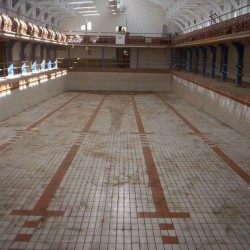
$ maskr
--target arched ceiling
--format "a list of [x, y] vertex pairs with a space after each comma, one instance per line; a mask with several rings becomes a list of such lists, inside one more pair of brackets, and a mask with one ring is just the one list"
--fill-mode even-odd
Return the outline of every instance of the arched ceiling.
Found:
[[[123, 14], [129, 11], [134, 15], [138, 15], [145, 10], [150, 11], [151, 15], [157, 17], [160, 8], [163, 12], [167, 21], [174, 23], [181, 29], [185, 29], [191, 26], [208, 20], [212, 14], [222, 15], [222, 14], [249, 4], [250, 0], [88, 0], [27, 0], [0, 0], [0, 5], [26, 16], [56, 27], [60, 26], [60, 20], [74, 17], [78, 15], [87, 16], [103, 15], [103, 18], [109, 18], [108, 15]], [[135, 9], [131, 10], [132, 1], [138, 3], [140, 7]], [[158, 8], [152, 8], [152, 3], [157, 7]]]

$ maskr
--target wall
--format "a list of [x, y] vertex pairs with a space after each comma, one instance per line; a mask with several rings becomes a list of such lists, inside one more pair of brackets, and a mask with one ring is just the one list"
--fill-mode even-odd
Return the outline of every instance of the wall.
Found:
[[14, 45], [12, 50], [13, 52], [12, 56], [13, 60], [14, 61], [18, 61], [19, 63], [20, 59], [20, 43], [18, 42], [17, 41]]
[[250, 108], [231, 99], [195, 84], [179, 77], [173, 76], [173, 92], [187, 101], [198, 107], [212, 116], [221, 121], [230, 127], [242, 134], [250, 137]]
[[165, 91], [170, 90], [169, 74], [159, 73], [141, 73], [107, 72], [70, 72], [67, 77], [69, 77], [67, 87], [68, 90], [97, 90], [112, 91], [110, 90], [119, 91]]
[[[92, 22], [92, 32], [115, 32], [115, 26], [127, 26], [127, 31], [133, 33], [153, 33], [162, 33], [164, 23], [165, 24], [170, 25], [166, 19], [166, 15], [164, 10], [158, 5], [148, 0], [126, 1], [126, 10], [123, 14], [113, 15], [112, 13], [107, 7], [107, 0], [103, 1], [103, 7], [99, 7], [100, 16], [92, 16], [84, 17], [80, 16], [73, 18], [67, 18], [60, 22], [60, 27], [64, 30], [72, 32], [80, 32], [80, 27], [87, 22], [85, 20]], [[172, 32], [178, 31], [175, 25], [171, 25]], [[158, 14], [152, 15], [152, 11]]]
[[67, 76], [61, 76], [63, 77], [56, 78], [32, 87], [27, 87], [27, 89], [21, 90], [15, 90], [11, 91], [11, 94], [3, 97], [0, 96], [0, 121], [4, 120], [29, 108], [40, 103], [41, 102], [53, 97], [65, 91], [65, 85], [67, 80]]
[[[169, 49], [153, 48], [139, 48], [138, 51], [138, 68], [143, 69], [169, 69], [170, 67], [170, 51]], [[132, 68], [137, 65], [133, 65], [132, 63], [131, 68]], [[133, 60], [132, 62], [137, 62]], [[136, 51], [133, 52], [136, 53]], [[133, 55], [134, 54], [130, 55], [133, 56]]]
[[[130, 50], [130, 68], [149, 69], [170, 69], [170, 49], [166, 48], [135, 48], [131, 47]], [[75, 46], [70, 48], [70, 58], [74, 59], [79, 58], [84, 60], [75, 60], [74, 67], [82, 66], [82, 63], [86, 61], [91, 61], [88, 59], [98, 59], [100, 63], [102, 59], [103, 54], [102, 53], [102, 49], [104, 49], [104, 58], [107, 62], [107, 66], [108, 68], [110, 63], [115, 63], [116, 59], [116, 47], [93, 47], [89, 46], [87, 51], [85, 46]], [[64, 50], [60, 50], [57, 54], [59, 58], [68, 58], [68, 53], [66, 49]]]

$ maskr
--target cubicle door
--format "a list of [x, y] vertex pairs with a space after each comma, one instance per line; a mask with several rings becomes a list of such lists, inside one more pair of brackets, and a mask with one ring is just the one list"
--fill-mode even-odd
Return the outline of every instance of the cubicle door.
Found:
[[8, 68], [7, 61], [7, 47], [6, 42], [2, 41], [0, 41], [0, 77], [8, 76], [7, 75], [7, 66]]

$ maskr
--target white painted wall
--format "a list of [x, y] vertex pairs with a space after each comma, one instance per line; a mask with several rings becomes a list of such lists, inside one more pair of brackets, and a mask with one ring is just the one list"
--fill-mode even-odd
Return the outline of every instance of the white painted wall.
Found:
[[13, 54], [13, 61], [20, 61], [20, 51], [21, 51], [20, 47], [20, 43], [18, 42], [17, 41], [14, 45], [12, 50]]
[[140, 73], [106, 72], [69, 72], [68, 77], [67, 90], [75, 90], [80, 91], [93, 90], [116, 91], [168, 91], [171, 89], [170, 85], [169, 74], [149, 73]]
[[0, 121], [1, 121], [21, 112], [29, 108], [55, 96], [65, 91], [65, 85], [67, 80], [67, 76], [61, 76], [63, 77], [56, 78], [32, 87], [27, 87], [27, 89], [21, 90], [15, 90], [11, 92], [11, 94], [4, 97], [0, 97]]
[[143, 69], [169, 69], [170, 65], [170, 53], [168, 49], [164, 49], [146, 48], [132, 48], [131, 51], [131, 55], [130, 53], [131, 58], [130, 62], [131, 68], [138, 68], [136, 67]]
[[242, 134], [250, 137], [250, 108], [235, 101], [231, 99], [216, 93], [210, 90], [206, 89], [191, 82], [176, 76], [173, 76], [173, 92], [187, 101], [198, 107], [212, 116], [226, 124], [230, 127]]
[[24, 52], [26, 61], [31, 61], [31, 44], [28, 44], [25, 48]]

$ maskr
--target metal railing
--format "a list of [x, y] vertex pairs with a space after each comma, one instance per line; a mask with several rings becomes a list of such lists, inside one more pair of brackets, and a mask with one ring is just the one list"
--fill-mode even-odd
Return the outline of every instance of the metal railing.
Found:
[[193, 32], [193, 31], [202, 29], [206, 27], [220, 23], [240, 16], [246, 14], [250, 12], [250, 6], [249, 4], [247, 5], [242, 7], [231, 11], [219, 16], [215, 15], [213, 18], [211, 15], [211, 19], [195, 25], [190, 27], [183, 30], [178, 33], [179, 35], [188, 33]]
[[171, 61], [167, 59], [154, 59], [150, 58], [142, 60], [132, 59], [117, 59], [113, 58], [109, 59], [95, 58], [62, 58], [58, 59], [58, 67], [61, 68], [79, 69], [82, 68], [108, 68], [106, 69], [115, 68], [119, 68], [140, 69], [164, 69], [168, 70], [170, 69]]
[[[221, 63], [217, 63], [213, 64], [210, 62], [205, 64], [202, 62], [196, 62], [194, 59], [193, 61], [180, 59], [179, 60], [175, 60], [175, 64], [172, 67], [170, 72], [171, 74], [175, 71], [180, 71], [198, 74], [215, 80], [224, 82], [231, 81], [236, 81], [238, 74], [237, 68], [242, 66], [241, 65], [229, 64], [225, 67], [223, 66], [226, 66]], [[250, 84], [250, 74], [246, 69], [241, 76], [242, 78], [242, 83], [240, 83], [241, 87], [245, 87], [245, 86]], [[250, 68], [250, 64], [244, 64], [244, 69]]]
[[[114, 32], [89, 32], [86, 34], [80, 32], [73, 34], [74, 33], [68, 34], [67, 35], [67, 41], [69, 44], [92, 45], [108, 45], [112, 44], [113, 45], [117, 44], [116, 37], [118, 34]], [[159, 33], [126, 33], [126, 35], [124, 35], [124, 44], [129, 45], [141, 45], [160, 46], [171, 45], [174, 37], [173, 34], [170, 33], [163, 36]]]

